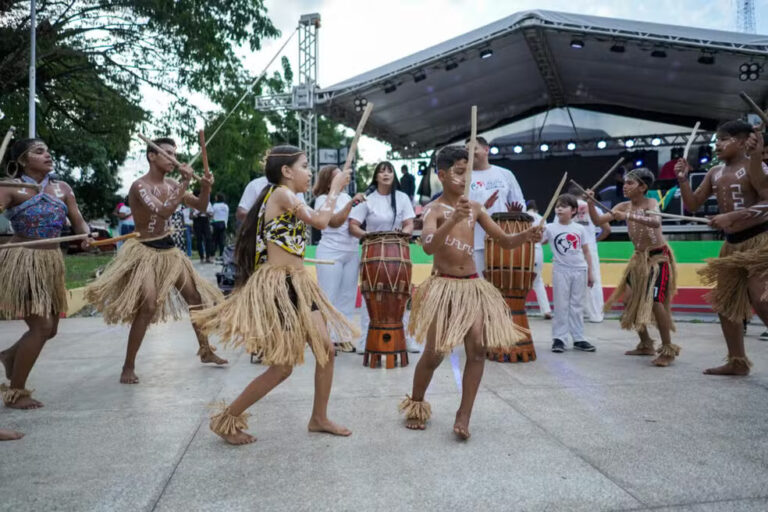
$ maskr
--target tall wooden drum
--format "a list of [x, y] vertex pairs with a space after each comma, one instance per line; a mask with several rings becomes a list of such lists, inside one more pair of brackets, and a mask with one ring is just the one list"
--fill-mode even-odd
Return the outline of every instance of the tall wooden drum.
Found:
[[[493, 238], [485, 237], [485, 258], [486, 268], [484, 275], [502, 294], [513, 317], [514, 324], [529, 330], [529, 325], [525, 309], [525, 301], [535, 279], [534, 266], [534, 244], [529, 242], [512, 250], [503, 249]], [[491, 360], [515, 362], [519, 361], [526, 362], [536, 360], [536, 354], [530, 333], [525, 340], [519, 341], [515, 347], [507, 349], [495, 349], [487, 354]], [[506, 233], [518, 233], [527, 230], [533, 221], [532, 217], [522, 212], [510, 212], [508, 213], [494, 213], [492, 217]]]
[[403, 321], [403, 317], [410, 294], [412, 271], [409, 248], [410, 235], [395, 231], [371, 233], [362, 238], [361, 283], [361, 291], [366, 303], [370, 319], [363, 364], [375, 369], [381, 362], [381, 357], [385, 358], [385, 368], [395, 368], [399, 354], [401, 368], [408, 364]]

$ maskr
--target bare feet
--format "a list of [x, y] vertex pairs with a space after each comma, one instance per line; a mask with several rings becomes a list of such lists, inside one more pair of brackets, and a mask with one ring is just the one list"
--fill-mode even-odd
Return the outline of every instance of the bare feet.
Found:
[[11, 378], [13, 367], [13, 359], [14, 361], [13, 355], [9, 350], [5, 350], [7, 351], [0, 352], [0, 361], [3, 365], [5, 370], [5, 375], [8, 380], [12, 379]]
[[34, 399], [29, 396], [19, 397], [14, 403], [5, 403], [6, 407], [17, 409], [27, 410], [36, 409], [42, 408], [44, 404]]
[[407, 429], [414, 430], [426, 430], [426, 422], [422, 420], [415, 418], [405, 419], [405, 425]]
[[256, 441], [257, 438], [243, 431], [238, 429], [235, 433], [231, 434], [216, 433], [229, 444], [234, 445], [241, 445], [250, 444]]
[[652, 364], [659, 367], [666, 367], [670, 365], [674, 360], [676, 356], [662, 354], [660, 355], [652, 361]]
[[637, 349], [630, 350], [625, 352], [625, 355], [632, 356], [651, 356], [655, 355], [655, 350], [651, 347], [646, 349], [645, 348], [641, 349], [635, 348]]
[[469, 422], [469, 418], [457, 412], [455, 423], [453, 429], [454, 433], [459, 439], [464, 440], [468, 440], [471, 435], [468, 428]]
[[707, 369], [702, 373], [709, 375], [722, 375], [743, 376], [747, 376], [750, 372], [749, 366], [744, 363], [736, 361], [730, 361], [724, 365], [717, 367]]
[[352, 434], [350, 430], [342, 426], [338, 425], [327, 419], [319, 420], [311, 417], [308, 427], [309, 432], [324, 432], [339, 436], [348, 436]]
[[0, 441], [8, 441], [21, 439], [24, 435], [23, 433], [11, 430], [5, 429], [0, 429]]
[[200, 356], [201, 363], [213, 363], [217, 365], [223, 365], [228, 364], [228, 360], [219, 357], [211, 351], [210, 351]]
[[124, 368], [121, 375], [120, 380], [120, 384], [139, 384], [139, 377], [135, 374], [134, 369], [130, 369]]

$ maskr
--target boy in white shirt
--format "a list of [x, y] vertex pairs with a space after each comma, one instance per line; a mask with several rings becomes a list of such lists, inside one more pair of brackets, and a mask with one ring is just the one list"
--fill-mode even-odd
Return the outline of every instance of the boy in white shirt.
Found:
[[591, 254], [585, 242], [589, 235], [584, 227], [572, 220], [579, 210], [577, 200], [572, 194], [564, 194], [558, 197], [555, 207], [556, 221], [548, 224], [542, 238], [542, 243], [550, 243], [553, 255], [553, 279], [554, 313], [552, 332], [553, 339], [552, 352], [560, 353], [565, 350], [565, 339], [570, 333], [574, 349], [593, 353], [597, 349], [584, 338], [583, 308], [586, 297], [586, 288], [593, 285]]

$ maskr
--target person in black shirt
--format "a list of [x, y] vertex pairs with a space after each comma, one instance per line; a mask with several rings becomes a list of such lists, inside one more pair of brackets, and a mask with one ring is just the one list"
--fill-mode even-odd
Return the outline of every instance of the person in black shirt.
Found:
[[414, 176], [410, 174], [407, 165], [401, 165], [400, 190], [408, 196], [412, 200], [415, 193], [415, 180]]

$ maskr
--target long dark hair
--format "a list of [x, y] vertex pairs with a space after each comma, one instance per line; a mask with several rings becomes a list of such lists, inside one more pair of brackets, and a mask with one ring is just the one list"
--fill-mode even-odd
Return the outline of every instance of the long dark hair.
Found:
[[29, 149], [32, 145], [45, 142], [39, 138], [28, 138], [26, 139], [21, 139], [14, 142], [11, 147], [4, 167], [8, 175], [13, 178], [18, 178], [22, 174], [24, 166], [21, 162], [18, 161]]
[[235, 248], [235, 263], [238, 269], [236, 283], [236, 287], [245, 284], [255, 268], [256, 246], [259, 213], [266, 195], [280, 184], [282, 176], [282, 166], [293, 166], [304, 152], [297, 147], [290, 145], [274, 146], [266, 156], [264, 167], [265, 174], [269, 184], [262, 191], [247, 215], [238, 233]]
[[390, 191], [390, 200], [393, 213], [393, 221], [392, 228], [396, 222], [397, 212], [396, 192], [400, 190], [400, 183], [395, 172], [394, 166], [388, 161], [382, 161], [376, 165], [371, 181], [368, 188], [372, 192], [378, 189], [377, 177], [380, 171], [382, 171], [385, 167], [392, 171], [394, 177], [391, 190]]

